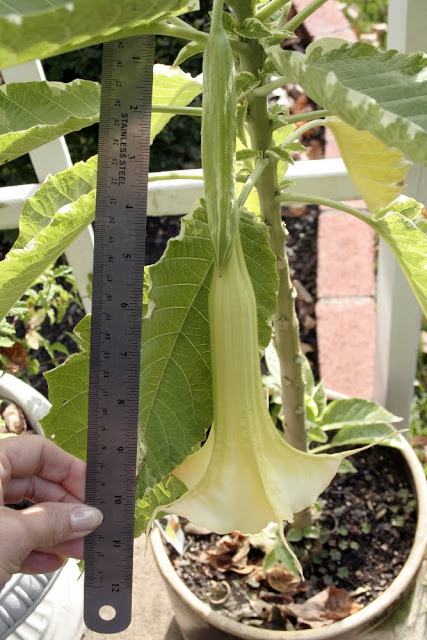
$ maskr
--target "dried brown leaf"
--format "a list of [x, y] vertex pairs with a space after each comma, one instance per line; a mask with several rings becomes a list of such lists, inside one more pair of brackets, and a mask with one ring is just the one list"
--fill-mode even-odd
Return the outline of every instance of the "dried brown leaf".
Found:
[[293, 591], [298, 584], [299, 584], [300, 580], [291, 573], [283, 566], [283, 565], [279, 564], [266, 571], [266, 579], [270, 587], [281, 593], [285, 593], [289, 591]]
[[24, 414], [20, 408], [15, 404], [15, 403], [11, 402], [3, 409], [2, 414], [3, 419], [9, 432], [19, 435], [27, 430], [27, 425]]
[[335, 621], [345, 618], [361, 609], [361, 607], [346, 590], [331, 586], [312, 597], [302, 604], [293, 604], [285, 605], [286, 613], [297, 618], [298, 623], [305, 625], [311, 628], [316, 628], [328, 625]]
[[1, 347], [0, 352], [6, 359], [7, 373], [15, 374], [22, 370], [27, 366], [28, 360], [28, 354], [25, 348], [22, 344], [17, 342], [11, 347]]

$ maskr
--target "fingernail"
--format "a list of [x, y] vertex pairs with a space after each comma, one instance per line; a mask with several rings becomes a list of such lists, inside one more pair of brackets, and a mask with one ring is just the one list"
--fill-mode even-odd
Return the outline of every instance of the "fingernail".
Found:
[[72, 529], [77, 532], [84, 531], [91, 531], [100, 525], [103, 519], [103, 514], [98, 509], [87, 506], [74, 508], [70, 513], [70, 518]]

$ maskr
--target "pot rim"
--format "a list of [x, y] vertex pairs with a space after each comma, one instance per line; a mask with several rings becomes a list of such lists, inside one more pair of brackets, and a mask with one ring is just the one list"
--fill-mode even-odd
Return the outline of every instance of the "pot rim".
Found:
[[417, 501], [417, 524], [413, 542], [409, 555], [401, 570], [391, 584], [383, 593], [361, 610], [342, 620], [335, 622], [325, 628], [294, 631], [269, 630], [244, 625], [215, 611], [196, 597], [181, 580], [177, 575], [167, 555], [159, 528], [154, 529], [150, 535], [150, 541], [159, 570], [167, 583], [188, 608], [214, 626], [223, 631], [248, 640], [332, 640], [339, 634], [348, 634], [362, 625], [382, 615], [389, 606], [403, 595], [416, 577], [424, 558], [427, 540], [427, 485], [423, 469], [414, 451], [405, 438], [401, 435], [402, 446], [400, 450], [408, 465], [414, 486], [414, 491]]
[[20, 406], [27, 420], [36, 434], [40, 435], [44, 435], [42, 427], [39, 421], [46, 416], [51, 407], [51, 403], [39, 392], [27, 383], [8, 373], [4, 373], [0, 377], [0, 395], [6, 399], [11, 401]]

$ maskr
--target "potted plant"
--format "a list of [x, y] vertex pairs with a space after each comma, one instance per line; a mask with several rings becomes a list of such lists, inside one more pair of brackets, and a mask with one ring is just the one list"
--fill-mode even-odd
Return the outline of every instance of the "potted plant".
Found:
[[[341, 447], [354, 443], [370, 445], [392, 436], [395, 417], [374, 404], [357, 398], [326, 407], [320, 386], [311, 394], [300, 348], [294, 296], [285, 248], [286, 232], [281, 219], [281, 204], [296, 202], [326, 204], [360, 218], [385, 239], [396, 256], [423, 309], [427, 309], [427, 236], [423, 205], [400, 195], [409, 160], [427, 164], [426, 56], [381, 52], [369, 45], [328, 38], [313, 43], [305, 54], [283, 50], [280, 45], [308, 15], [329, 0], [316, 0], [289, 20], [290, 1], [228, 0], [226, 13], [221, 0], [213, 1], [210, 35], [194, 29], [177, 17], [193, 3], [176, 0], [165, 0], [154, 8], [146, 3], [120, 2], [120, 15], [113, 18], [97, 0], [76, 0], [72, 9], [66, 4], [0, 19], [6, 33], [1, 66], [112, 39], [146, 33], [175, 36], [187, 41], [175, 63], [204, 52], [203, 109], [186, 108], [202, 90], [201, 81], [173, 68], [155, 67], [153, 105], [152, 125], [153, 138], [173, 114], [188, 113], [202, 118], [202, 156], [205, 196], [183, 220], [180, 237], [170, 242], [161, 260], [148, 270], [141, 348], [140, 439], [135, 532], [145, 531], [159, 511], [175, 513], [218, 532], [256, 533], [272, 521], [277, 523], [296, 570], [303, 571], [282, 530], [283, 520], [302, 530], [311, 523], [310, 507], [351, 452]], [[25, 205], [20, 222], [20, 237], [0, 268], [1, 311], [3, 315], [35, 276], [56, 258], [94, 217], [96, 166], [95, 157], [47, 180]], [[331, 127], [344, 160], [369, 209], [369, 214], [335, 201], [295, 192], [285, 172], [302, 134], [312, 126]], [[43, 142], [98, 119], [99, 85], [82, 80], [67, 85], [39, 82], [33, 112], [43, 113], [43, 124], [18, 121], [13, 132], [4, 133], [8, 160], [38, 145], [43, 132]], [[75, 455], [85, 456], [90, 318], [85, 318], [78, 327], [82, 351], [48, 374], [52, 409], [43, 422], [44, 430]], [[272, 335], [280, 365], [284, 434], [279, 433], [267, 412], [258, 362]], [[269, 91], [289, 81], [298, 82], [323, 110], [291, 117], [281, 106], [268, 107]], [[307, 431], [322, 427], [338, 435], [315, 449], [307, 444]], [[35, 86], [8, 86], [2, 90], [23, 105]], [[264, 637], [261, 631], [230, 629], [219, 624], [225, 637]], [[410, 570], [411, 581], [419, 569], [425, 541], [419, 529], [416, 539], [416, 568]], [[425, 485], [417, 484], [418, 506], [419, 526], [424, 526]], [[417, 465], [403, 441], [399, 441], [415, 481]], [[305, 630], [294, 637], [333, 637]], [[339, 621], [337, 634], [347, 633], [352, 624]], [[403, 589], [399, 581], [389, 592], [398, 599]], [[41, 37], [42, 27], [53, 35], [48, 43]], [[70, 25], [66, 32], [58, 27], [65, 21]]]

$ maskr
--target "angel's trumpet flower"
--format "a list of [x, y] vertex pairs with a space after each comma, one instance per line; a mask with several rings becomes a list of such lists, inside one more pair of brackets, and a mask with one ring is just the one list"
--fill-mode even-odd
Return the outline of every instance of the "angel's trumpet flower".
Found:
[[271, 522], [276, 522], [282, 530], [284, 520], [293, 522], [293, 514], [310, 506], [331, 481], [343, 459], [349, 452], [330, 455], [316, 455], [299, 451], [287, 444], [274, 425], [269, 414], [262, 385], [259, 358], [256, 301], [240, 243], [237, 237], [229, 260], [223, 268], [222, 275], [214, 272], [209, 297], [209, 318], [211, 330], [211, 354], [214, 410], [213, 425], [205, 444], [181, 464], [174, 473], [188, 487], [188, 492], [168, 507], [167, 511], [184, 517], [196, 524], [221, 534], [235, 530], [249, 534], [257, 533]]

